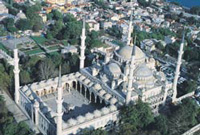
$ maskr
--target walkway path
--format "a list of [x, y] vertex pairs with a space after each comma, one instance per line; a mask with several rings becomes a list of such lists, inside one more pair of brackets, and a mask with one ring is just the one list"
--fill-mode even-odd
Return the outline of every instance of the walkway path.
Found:
[[16, 105], [16, 103], [11, 99], [7, 93], [3, 91], [1, 94], [2, 94], [5, 99], [6, 103], [6, 108], [7, 106], [8, 111], [12, 113], [17, 123], [21, 122], [25, 122], [29, 127], [30, 129], [34, 129], [37, 134], [38, 132], [37, 128], [36, 127], [35, 129], [31, 119], [29, 119], [27, 115], [22, 111], [18, 105]]
[[8, 95], [6, 92], [3, 92], [3, 96], [4, 96], [6, 102], [6, 106], [8, 110], [8, 111], [12, 113], [17, 123], [28, 120], [28, 116], [27, 118], [22, 111], [15, 103]]

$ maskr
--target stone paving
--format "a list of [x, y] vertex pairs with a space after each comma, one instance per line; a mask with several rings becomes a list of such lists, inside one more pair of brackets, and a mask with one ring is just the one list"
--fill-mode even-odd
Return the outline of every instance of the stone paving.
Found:
[[[103, 105], [96, 104], [92, 103], [89, 102], [89, 100], [79, 93], [77, 92], [79, 91], [72, 90], [70, 93], [66, 91], [64, 91], [63, 98], [64, 99], [63, 104], [63, 112], [64, 110], [63, 120], [66, 121], [71, 118], [75, 118], [80, 115], [84, 115], [88, 112], [92, 112], [97, 109], [99, 109], [103, 107]], [[42, 99], [55, 113], [57, 108], [56, 103], [56, 98], [57, 94], [53, 93], [46, 96], [43, 96]], [[74, 106], [74, 110], [73, 110], [66, 112], [65, 110], [67, 109], [64, 107], [70, 104], [72, 106]]]

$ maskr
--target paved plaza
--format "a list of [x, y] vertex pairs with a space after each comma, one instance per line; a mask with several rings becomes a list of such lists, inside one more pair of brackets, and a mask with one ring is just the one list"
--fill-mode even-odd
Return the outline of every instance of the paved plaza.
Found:
[[[88, 99], [86, 98], [81, 94], [78, 91], [72, 90], [70, 93], [65, 90], [64, 89], [63, 98], [63, 112], [64, 110], [63, 120], [66, 121], [71, 118], [76, 118], [77, 116], [86, 114], [88, 112], [92, 112], [97, 109], [99, 109], [103, 107], [103, 105], [98, 104], [90, 103]], [[54, 93], [42, 97], [42, 100], [55, 112], [56, 112], [57, 106], [56, 100], [57, 94], [58, 93]], [[66, 112], [66, 106], [68, 106], [69, 105], [74, 107], [74, 109], [73, 110]]]

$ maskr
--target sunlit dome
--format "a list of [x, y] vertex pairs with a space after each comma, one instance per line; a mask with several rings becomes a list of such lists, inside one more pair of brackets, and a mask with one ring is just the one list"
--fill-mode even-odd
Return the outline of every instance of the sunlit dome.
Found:
[[[125, 46], [121, 48], [118, 52], [119, 55], [123, 58], [127, 60], [131, 59], [133, 46]], [[144, 61], [145, 59], [145, 55], [142, 50], [138, 47], [136, 45], [135, 50], [136, 48], [135, 52], [136, 52], [135, 56], [135, 60], [138, 61]]]
[[139, 79], [143, 79], [148, 78], [153, 76], [153, 74], [151, 70], [151, 69], [148, 68], [145, 64], [141, 64], [135, 71], [134, 76]]
[[17, 17], [22, 19], [26, 19], [26, 16], [22, 11], [21, 9], [20, 12], [16, 15]]

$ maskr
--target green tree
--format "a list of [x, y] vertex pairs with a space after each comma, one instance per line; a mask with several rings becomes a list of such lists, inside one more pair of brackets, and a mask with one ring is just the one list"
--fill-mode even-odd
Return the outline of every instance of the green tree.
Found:
[[153, 126], [156, 130], [161, 131], [159, 132], [163, 135], [167, 135], [168, 133], [168, 127], [167, 123], [168, 125], [168, 121], [167, 117], [161, 114], [162, 115], [160, 115], [155, 118], [155, 122], [154, 122]]
[[52, 10], [52, 12], [51, 12], [53, 16], [52, 15], [52, 19], [56, 20], [59, 21], [57, 20], [62, 20], [63, 18], [63, 17], [62, 13], [57, 10]]
[[25, 19], [21, 19], [16, 22], [16, 26], [19, 30], [23, 30], [22, 31], [31, 29], [31, 25], [29, 20]]
[[20, 74], [20, 78], [21, 84], [23, 84], [24, 85], [29, 83], [32, 82], [30, 75], [30, 73], [24, 70], [22, 70]]
[[108, 135], [107, 131], [100, 129], [94, 130], [88, 129], [83, 130], [80, 134], [83, 135]]
[[182, 104], [178, 105], [175, 110], [173, 110], [172, 114], [169, 119], [169, 135], [174, 135], [181, 134], [197, 123], [196, 118], [198, 111], [197, 107], [194, 101], [195, 100], [189, 99], [184, 99], [182, 102]]

